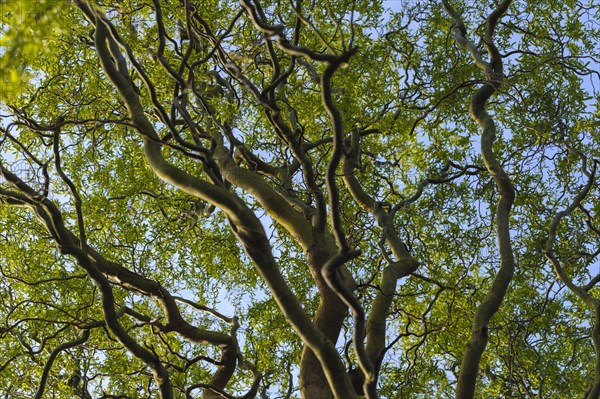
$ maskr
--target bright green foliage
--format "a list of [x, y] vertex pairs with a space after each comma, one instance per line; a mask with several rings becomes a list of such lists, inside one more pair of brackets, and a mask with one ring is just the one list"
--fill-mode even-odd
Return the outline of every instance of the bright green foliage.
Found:
[[[479, 329], [472, 326], [480, 304], [487, 298], [500, 267], [496, 205], [500, 197], [496, 178], [481, 158], [482, 130], [470, 113], [471, 98], [483, 85], [495, 86], [494, 94], [484, 105], [496, 126], [493, 152], [517, 192], [509, 217], [515, 272], [501, 306], [490, 320], [475, 386], [475, 398], [600, 398], [600, 363], [594, 349], [594, 326], [599, 325], [600, 194], [596, 169], [600, 166], [600, 3], [596, 1], [512, 2], [495, 27], [493, 38], [503, 65], [503, 81], [480, 70], [473, 58], [491, 61], [485, 41], [486, 18], [499, 7], [498, 2], [452, 1], [476, 54], [468, 53], [456, 37], [459, 27], [440, 2], [359, 1], [225, 2], [214, 0], [0, 0], [0, 397], [34, 398], [44, 375], [44, 398], [318, 398], [313, 394], [337, 389], [319, 371], [319, 362], [307, 356], [311, 328], [325, 335], [345, 373], [360, 387], [360, 358], [353, 333], [364, 330], [367, 353], [376, 345], [372, 337], [379, 301], [394, 298], [383, 311], [385, 351], [371, 359], [378, 371], [376, 390], [379, 398], [452, 398], [456, 393], [466, 346]], [[335, 271], [366, 313], [366, 330], [321, 276], [333, 254], [344, 253], [342, 239], [362, 253]], [[384, 272], [414, 259], [420, 266], [391, 280]], [[332, 328], [302, 324], [303, 319], [323, 316]], [[327, 91], [343, 126], [338, 132], [329, 112]], [[354, 177], [371, 201], [361, 201], [347, 176]], [[335, 144], [344, 147], [339, 165], [332, 164]], [[337, 201], [326, 170], [334, 166]], [[85, 336], [84, 341], [52, 355], [55, 349]], [[336, 66], [330, 83], [322, 80], [330, 66]], [[341, 314], [322, 313], [325, 302]], [[137, 351], [122, 338], [127, 336], [141, 348]], [[203, 180], [183, 183], [182, 174]], [[168, 373], [168, 388], [157, 363]], [[280, 294], [297, 310], [277, 300]], [[170, 300], [183, 321], [174, 318]], [[385, 282], [396, 288], [383, 294]], [[159, 158], [172, 169], [161, 169]], [[218, 379], [222, 369], [232, 374]], [[117, 81], [111, 68], [126, 82]]]

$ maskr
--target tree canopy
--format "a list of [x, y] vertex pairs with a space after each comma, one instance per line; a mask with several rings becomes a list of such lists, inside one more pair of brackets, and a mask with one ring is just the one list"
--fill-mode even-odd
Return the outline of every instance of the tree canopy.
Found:
[[600, 161], [600, 4], [595, 0], [396, 1], [120, 0], [3, 0], [0, 7], [0, 394], [7, 398], [270, 398], [588, 398], [600, 398], [600, 197], [597, 169]]

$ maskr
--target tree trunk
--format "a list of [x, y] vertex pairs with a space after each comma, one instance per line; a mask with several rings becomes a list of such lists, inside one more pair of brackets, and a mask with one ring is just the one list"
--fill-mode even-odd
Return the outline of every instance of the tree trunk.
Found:
[[[326, 261], [338, 251], [333, 238], [329, 232], [324, 233], [315, 233], [315, 237], [321, 236], [321, 239], [316, 239], [314, 244], [305, 254], [309, 268], [316, 282], [319, 298], [319, 304], [313, 319], [313, 324], [322, 331], [329, 340], [335, 344], [338, 339], [348, 308], [328, 286], [321, 274], [321, 270]], [[333, 396], [319, 362], [314, 353], [305, 346], [302, 355], [300, 367], [300, 389], [302, 397], [308, 399], [329, 399]], [[351, 280], [350, 275], [344, 275], [346, 282]]]

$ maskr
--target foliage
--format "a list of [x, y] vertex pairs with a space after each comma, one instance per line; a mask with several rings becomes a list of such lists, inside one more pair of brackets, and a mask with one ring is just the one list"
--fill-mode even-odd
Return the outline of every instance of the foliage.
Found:
[[600, 279], [600, 202], [596, 169], [600, 161], [600, 48], [600, 4], [595, 0], [534, 3], [524, 1], [360, 2], [353, 1], [279, 2], [196, 0], [0, 0], [0, 275], [0, 393], [9, 398], [355, 398], [600, 398], [600, 299], [596, 286]]

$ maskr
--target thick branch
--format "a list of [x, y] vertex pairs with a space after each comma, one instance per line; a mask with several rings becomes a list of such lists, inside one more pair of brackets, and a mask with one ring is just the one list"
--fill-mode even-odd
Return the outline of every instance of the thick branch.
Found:
[[51, 353], [44, 367], [40, 381], [39, 386], [34, 399], [41, 399], [43, 395], [47, 381], [49, 373], [52, 367], [53, 363], [56, 358], [61, 352], [85, 343], [89, 337], [90, 331], [86, 329], [82, 333], [81, 337], [75, 340], [63, 343], [54, 349]]
[[564, 218], [569, 216], [573, 211], [579, 207], [594, 185], [596, 169], [596, 164], [595, 162], [586, 185], [573, 200], [571, 204], [565, 209], [556, 214], [549, 229], [548, 237], [546, 246], [545, 255], [554, 267], [556, 273], [563, 283], [591, 309], [596, 309], [597, 302], [586, 289], [575, 284], [570, 277], [566, 274], [560, 261], [554, 252], [554, 247], [556, 240], [557, 230], [560, 223]]
[[496, 136], [496, 127], [493, 119], [485, 109], [486, 103], [503, 81], [502, 59], [493, 41], [494, 30], [498, 20], [506, 11], [512, 1], [503, 0], [488, 17], [484, 40], [490, 57], [490, 63], [483, 62], [475, 46], [465, 37], [466, 30], [460, 16], [448, 2], [444, 0], [444, 6], [454, 22], [453, 36], [458, 44], [470, 52], [477, 65], [484, 70], [487, 81], [472, 97], [470, 107], [472, 117], [482, 128], [481, 143], [482, 156], [487, 170], [494, 179], [499, 191], [499, 199], [496, 209], [496, 222], [500, 260], [500, 267], [485, 298], [477, 308], [473, 322], [472, 336], [463, 358], [456, 391], [456, 399], [472, 399], [474, 395], [480, 360], [488, 340], [488, 323], [500, 307], [514, 273], [514, 258], [511, 244], [509, 220], [511, 208], [514, 201], [515, 193], [513, 184], [493, 152], [493, 146]]
[[[388, 263], [381, 275], [380, 288], [373, 302], [366, 325], [366, 332], [367, 342], [366, 351], [373, 365], [379, 365], [386, 346], [386, 330], [387, 318], [396, 290], [397, 281], [401, 278], [405, 277], [417, 270], [419, 264], [408, 251], [406, 246], [397, 233], [391, 215], [374, 199], [365, 191], [354, 172], [359, 157], [359, 134], [355, 133], [352, 137], [351, 152], [344, 158], [343, 171], [343, 178], [346, 186], [353, 198], [364, 210], [372, 215], [382, 229], [382, 239], [390, 248], [396, 260], [395, 261], [386, 256]], [[382, 248], [384, 255], [386, 250]]]

